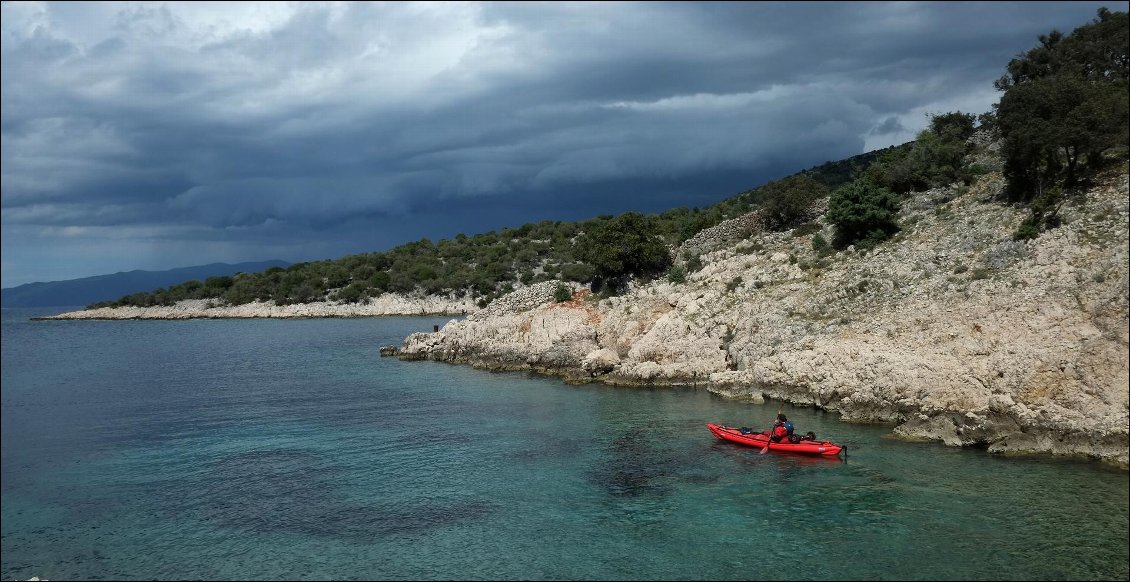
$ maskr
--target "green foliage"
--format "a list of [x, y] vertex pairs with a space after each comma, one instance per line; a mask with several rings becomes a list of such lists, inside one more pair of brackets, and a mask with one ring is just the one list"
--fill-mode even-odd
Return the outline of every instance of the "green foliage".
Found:
[[829, 162], [802, 172], [818, 181], [831, 191], [861, 177], [864, 173], [879, 157], [888, 152], [906, 149], [907, 143], [899, 146], [891, 146], [883, 150], [878, 150], [858, 155], [842, 160]]
[[578, 242], [580, 257], [594, 268], [594, 286], [603, 285], [613, 291], [620, 289], [629, 277], [651, 277], [664, 272], [672, 262], [665, 241], [655, 234], [654, 221], [645, 215], [629, 212], [607, 220], [599, 221], [589, 226]]
[[795, 228], [791, 234], [792, 238], [798, 238], [820, 232], [822, 227], [817, 222], [808, 222]]
[[970, 150], [967, 140], [975, 132], [974, 122], [976, 116], [959, 112], [951, 112], [932, 116], [930, 127], [919, 133], [916, 140], [906, 148], [890, 150], [884, 153], [877, 162], [867, 169], [866, 174], [871, 181], [900, 194], [946, 185], [958, 181], [970, 181], [973, 173], [965, 167], [965, 159]]
[[810, 176], [802, 174], [798, 174], [766, 184], [760, 190], [762, 212], [770, 230], [785, 230], [803, 218], [816, 201], [828, 196], [828, 188]]
[[234, 282], [233, 278], [229, 276], [213, 276], [206, 279], [204, 283], [205, 287], [216, 289], [226, 289], [232, 286]]
[[388, 272], [384, 271], [378, 271], [372, 275], [369, 280], [371, 287], [379, 294], [386, 292], [389, 288], [391, 278]]
[[595, 275], [595, 269], [590, 265], [583, 263], [569, 263], [560, 266], [560, 276], [567, 280], [578, 282], [588, 282], [592, 280]]
[[887, 238], [899, 230], [895, 220], [900, 204], [898, 197], [888, 189], [874, 184], [864, 178], [837, 189], [830, 197], [828, 210], [825, 219], [836, 226], [836, 236], [833, 244], [840, 248], [853, 244], [867, 249]]
[[1044, 230], [1057, 227], [1061, 221], [1059, 210], [1065, 201], [1062, 189], [1058, 187], [1054, 187], [1043, 192], [1032, 201], [1029, 206], [1029, 215], [1019, 226], [1013, 236], [1014, 240], [1027, 240], [1036, 238]]
[[822, 258], [832, 254], [834, 250], [824, 237], [818, 233], [812, 238], [812, 248], [817, 254], [817, 256]]
[[686, 269], [682, 266], [677, 264], [672, 266], [667, 276], [668, 280], [672, 283], [679, 284], [685, 283], [686, 279]]
[[699, 255], [693, 255], [686, 253], [684, 258], [686, 266], [686, 273], [692, 273], [701, 270], [704, 265]]
[[346, 303], [357, 303], [362, 297], [366, 286], [362, 283], [352, 283], [336, 293], [336, 300]]
[[996, 82], [996, 87], [1004, 92], [996, 109], [996, 118], [1003, 140], [1002, 149], [1005, 159], [1004, 172], [1008, 182], [1008, 195], [1012, 200], [1031, 201], [1043, 196], [1045, 190], [1060, 185], [1070, 188], [1102, 166], [1107, 151], [1126, 151], [1130, 129], [1130, 99], [1128, 95], [1128, 21], [1126, 12], [1113, 13], [1103, 7], [1093, 22], [1077, 29], [1067, 38], [1057, 31], [1039, 37], [1040, 45], [1008, 63], [1007, 73]]
[[572, 294], [568, 288], [563, 284], [559, 283], [556, 287], [554, 293], [554, 300], [557, 302], [564, 302], [570, 300], [572, 296]]

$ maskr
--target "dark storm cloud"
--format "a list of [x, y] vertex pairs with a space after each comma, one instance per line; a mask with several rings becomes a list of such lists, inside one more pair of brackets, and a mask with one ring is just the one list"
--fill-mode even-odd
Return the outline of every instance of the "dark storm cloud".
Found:
[[911, 139], [928, 121], [927, 114], [959, 109], [980, 114], [996, 99], [991, 84], [1009, 60], [1054, 27], [1067, 31], [1092, 19], [1100, 3], [503, 3], [492, 4], [223, 4], [3, 3], [3, 285], [50, 279], [36, 264], [77, 277], [128, 268], [164, 268], [219, 260], [316, 259], [384, 248], [423, 236], [437, 238], [548, 219], [576, 219], [628, 210], [657, 211], [676, 206], [700, 206], [807, 167]]

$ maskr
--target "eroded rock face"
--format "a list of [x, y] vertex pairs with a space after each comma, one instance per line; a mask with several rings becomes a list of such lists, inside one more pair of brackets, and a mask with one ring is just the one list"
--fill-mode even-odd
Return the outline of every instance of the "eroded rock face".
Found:
[[[969, 189], [944, 188], [918, 194], [904, 204], [901, 234], [867, 254], [849, 250], [822, 257], [812, 248], [812, 235], [794, 237], [792, 232], [758, 234], [702, 255], [704, 267], [679, 286], [661, 280], [599, 302], [579, 291], [570, 302], [554, 303], [550, 297], [557, 282], [546, 283], [547, 297], [528, 295], [509, 302], [520, 307], [485, 311], [433, 334], [418, 334], [405, 340], [404, 356], [467, 363], [498, 369], [527, 369], [616, 384], [695, 384], [725, 396], [756, 401], [766, 396], [838, 411], [847, 421], [896, 423], [895, 433], [905, 438], [938, 440], [947, 444], [985, 446], [992, 452], [1080, 455], [1127, 467], [1130, 332], [1128, 328], [1128, 176], [1124, 166], [1063, 211], [1065, 224], [1025, 243], [1011, 239], [1026, 211], [992, 201], [1004, 183], [999, 174], [985, 175]], [[820, 221], [824, 239], [832, 240], [832, 228]]]

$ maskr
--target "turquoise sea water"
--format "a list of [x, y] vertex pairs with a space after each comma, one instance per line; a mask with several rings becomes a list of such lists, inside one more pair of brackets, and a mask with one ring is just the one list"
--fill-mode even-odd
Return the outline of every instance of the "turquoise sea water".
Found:
[[717, 441], [705, 428], [706, 421], [765, 428], [780, 405], [731, 402], [694, 389], [638, 389], [567, 385], [556, 379], [378, 357], [377, 350], [447, 318], [74, 322], [29, 322], [37, 310], [5, 310], [2, 327], [2, 579], [417, 579], [1063, 580], [1128, 579], [1128, 473], [1091, 464], [1047, 459], [1004, 459], [976, 451], [885, 439], [890, 427], [850, 425], [814, 409], [784, 406], [797, 428], [849, 445], [847, 462], [770, 454]]

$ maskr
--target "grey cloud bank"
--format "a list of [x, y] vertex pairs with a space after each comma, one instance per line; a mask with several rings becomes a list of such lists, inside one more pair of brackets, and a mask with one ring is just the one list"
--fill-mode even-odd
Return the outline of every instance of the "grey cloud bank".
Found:
[[312, 260], [382, 249], [425, 236], [435, 239], [543, 220], [572, 220], [631, 210], [654, 212], [677, 206], [701, 206], [807, 167], [913, 139], [932, 112], [986, 112], [997, 97], [991, 86], [1009, 60], [1053, 28], [1067, 32], [1093, 18], [1099, 6], [1125, 11], [1127, 3], [641, 3], [619, 4], [21, 3], [2, 4], [2, 286], [131, 270], [268, 259]]

